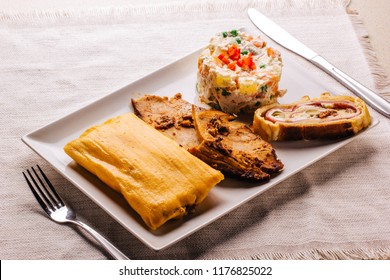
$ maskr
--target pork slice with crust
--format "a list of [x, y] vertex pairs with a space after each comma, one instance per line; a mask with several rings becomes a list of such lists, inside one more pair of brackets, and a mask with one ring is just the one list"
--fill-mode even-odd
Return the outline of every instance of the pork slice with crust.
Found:
[[133, 99], [132, 102], [136, 115], [144, 121], [170, 138], [174, 140], [194, 155], [214, 168], [229, 176], [236, 177], [247, 180], [260, 182], [269, 180], [273, 175], [278, 173], [284, 168], [283, 164], [277, 157], [275, 151], [272, 146], [258, 135], [253, 133], [251, 129], [244, 123], [235, 121], [235, 116], [215, 110], [208, 110], [196, 106], [182, 99], [181, 94], [177, 94], [172, 98], [150, 95], [146, 95], [137, 100]]
[[245, 124], [237, 121], [233, 121], [236, 117], [216, 110], [208, 110], [200, 112], [194, 106], [193, 111], [193, 117], [195, 125], [201, 144], [196, 147], [188, 149], [191, 153], [226, 175], [237, 177], [251, 181], [268, 181], [272, 175], [279, 173], [284, 167], [283, 163], [277, 158], [276, 153], [272, 146], [267, 142], [261, 139], [261, 137], [253, 133], [251, 129]]
[[132, 99], [132, 104], [136, 115], [144, 121], [170, 138], [186, 149], [197, 146], [200, 143], [197, 137], [192, 117], [192, 104], [182, 99], [181, 93], [178, 93], [171, 98], [152, 95], [145, 95], [138, 99]]

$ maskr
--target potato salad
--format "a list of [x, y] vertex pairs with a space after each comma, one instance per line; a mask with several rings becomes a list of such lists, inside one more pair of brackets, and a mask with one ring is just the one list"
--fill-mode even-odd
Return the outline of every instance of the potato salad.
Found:
[[282, 69], [282, 60], [279, 51], [267, 46], [266, 42], [258, 36], [254, 37], [242, 31], [236, 30], [231, 30], [218, 33], [210, 40], [209, 44], [200, 55], [198, 59], [197, 89], [201, 101], [215, 108], [228, 113], [252, 112], [258, 108], [265, 105], [277, 102], [277, 98], [283, 96], [286, 90], [279, 90], [278, 85], [281, 77]]

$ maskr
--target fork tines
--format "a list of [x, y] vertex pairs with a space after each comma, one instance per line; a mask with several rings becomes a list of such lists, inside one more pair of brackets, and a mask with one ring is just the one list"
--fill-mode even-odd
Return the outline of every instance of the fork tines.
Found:
[[62, 200], [57, 193], [49, 180], [40, 167], [37, 165], [38, 170], [39, 168], [40, 176], [33, 167], [31, 167], [32, 173], [28, 170], [26, 170], [30, 178], [23, 172], [23, 174], [33, 194], [41, 206], [46, 211], [53, 211], [65, 205]]

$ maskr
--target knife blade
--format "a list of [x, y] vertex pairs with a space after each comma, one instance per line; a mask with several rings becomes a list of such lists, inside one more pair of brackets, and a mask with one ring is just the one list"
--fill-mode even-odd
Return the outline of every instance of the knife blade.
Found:
[[248, 12], [248, 16], [257, 28], [274, 41], [282, 46], [299, 55], [315, 65], [319, 68], [327, 73], [342, 84], [349, 89], [374, 109], [386, 117], [390, 118], [390, 103], [386, 100], [377, 94], [349, 76], [333, 65], [324, 58], [298, 40], [281, 27], [271, 20], [255, 9], [249, 7]]

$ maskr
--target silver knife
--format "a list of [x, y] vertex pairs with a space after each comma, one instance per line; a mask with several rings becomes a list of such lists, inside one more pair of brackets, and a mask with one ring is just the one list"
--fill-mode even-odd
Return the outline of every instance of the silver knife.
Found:
[[274, 41], [306, 59], [330, 75], [342, 84], [348, 88], [354, 93], [361, 98], [374, 109], [390, 119], [390, 103], [386, 100], [378, 95], [374, 92], [361, 84], [343, 72], [319, 55], [299, 41], [278, 25], [255, 9], [249, 7], [248, 14], [250, 19], [261, 31]]

